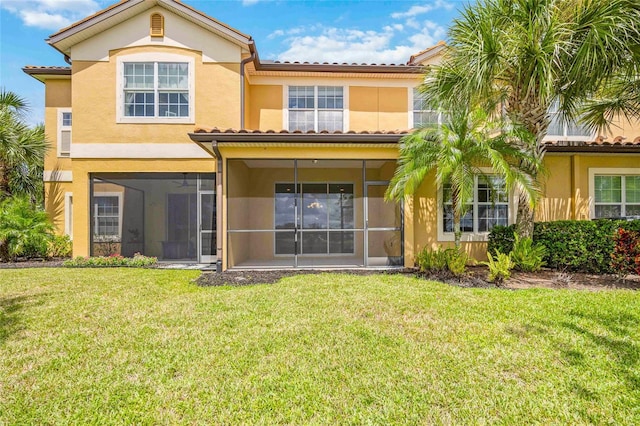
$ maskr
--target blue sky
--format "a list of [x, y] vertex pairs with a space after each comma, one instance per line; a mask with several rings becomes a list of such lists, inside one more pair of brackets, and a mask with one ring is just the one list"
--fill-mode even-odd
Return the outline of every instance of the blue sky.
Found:
[[[253, 37], [261, 59], [332, 62], [403, 63], [413, 54], [446, 38], [447, 28], [466, 2], [461, 0], [393, 1], [348, 1], [236, 0], [217, 1], [211, 0], [182, 0], [187, 4]], [[113, 3], [116, 0], [0, 0], [0, 86], [18, 93], [29, 101], [31, 108], [29, 123], [43, 122], [44, 113], [44, 92], [42, 84], [22, 72], [21, 68], [26, 65], [66, 65], [61, 54], [43, 41], [57, 30]]]

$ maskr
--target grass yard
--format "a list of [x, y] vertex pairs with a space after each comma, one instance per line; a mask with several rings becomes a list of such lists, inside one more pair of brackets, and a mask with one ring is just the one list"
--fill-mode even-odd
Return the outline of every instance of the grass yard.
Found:
[[462, 289], [403, 276], [306, 275], [288, 278], [275, 285], [199, 288], [191, 282], [199, 272], [158, 270], [73, 270], [57, 269], [0, 270], [0, 424], [108, 423], [145, 424], [202, 423], [225, 424], [253, 423], [328, 424], [503, 423], [640, 424], [640, 293], [631, 291], [507, 290]]

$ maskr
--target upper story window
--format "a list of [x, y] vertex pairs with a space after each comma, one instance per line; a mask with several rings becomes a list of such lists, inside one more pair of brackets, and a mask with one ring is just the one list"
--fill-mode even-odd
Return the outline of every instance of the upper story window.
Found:
[[574, 121], [566, 122], [562, 120], [559, 110], [559, 103], [556, 99], [552, 104], [549, 110], [550, 123], [547, 132], [547, 137], [553, 139], [561, 138], [568, 140], [585, 140], [593, 137], [592, 131], [585, 126], [581, 125]]
[[[495, 225], [508, 225], [509, 215], [509, 198], [504, 179], [501, 177], [493, 175], [481, 176], [474, 176], [474, 194], [473, 199], [468, 200], [468, 211], [461, 220], [461, 228], [462, 232], [479, 233], [489, 232]], [[445, 184], [443, 188], [443, 215], [442, 219], [444, 232], [453, 232], [453, 207], [451, 197], [451, 185]]]
[[341, 86], [289, 86], [288, 91], [288, 129], [291, 131], [295, 130], [308, 131], [312, 130], [319, 131], [344, 131], [344, 88]]
[[65, 108], [60, 108], [58, 111], [58, 133], [57, 137], [58, 141], [57, 145], [58, 151], [58, 157], [69, 157], [71, 148], [72, 122], [72, 114], [71, 109]]
[[125, 106], [124, 111], [126, 117], [189, 117], [189, 98], [188, 63], [148, 62], [133, 62], [124, 64], [124, 95]]
[[411, 128], [415, 128], [429, 126], [437, 126], [444, 123], [446, 119], [446, 115], [440, 111], [431, 107], [428, 105], [426, 95], [420, 92], [418, 87], [413, 88], [412, 107], [413, 112], [412, 117], [413, 121], [410, 125]]
[[120, 71], [118, 75], [119, 98], [118, 102], [117, 121], [123, 123], [193, 123], [194, 111], [194, 99], [195, 95], [193, 74], [194, 62], [193, 58], [180, 55], [160, 53], [143, 53], [118, 57], [118, 64]]

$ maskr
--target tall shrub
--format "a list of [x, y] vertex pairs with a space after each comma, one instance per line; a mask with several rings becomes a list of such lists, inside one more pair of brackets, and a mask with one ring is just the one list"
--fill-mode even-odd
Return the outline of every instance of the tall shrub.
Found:
[[41, 209], [33, 205], [27, 197], [11, 197], [0, 202], [0, 260], [5, 262], [13, 260], [20, 256], [33, 257], [46, 257], [49, 243], [53, 235], [53, 227], [46, 213]]

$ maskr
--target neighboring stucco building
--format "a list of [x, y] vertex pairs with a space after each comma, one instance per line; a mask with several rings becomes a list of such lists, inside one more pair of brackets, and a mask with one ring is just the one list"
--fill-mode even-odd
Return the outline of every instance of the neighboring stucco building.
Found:
[[[70, 67], [25, 66], [24, 71], [46, 84], [45, 126], [48, 138], [55, 142], [45, 161], [46, 207], [60, 231], [72, 235], [74, 256], [119, 253], [128, 256], [138, 252], [169, 261], [217, 262], [220, 269], [243, 267], [348, 267], [413, 265], [414, 254], [423, 248], [452, 241], [450, 209], [430, 177], [415, 195], [400, 206], [383, 202], [383, 194], [394, 171], [400, 137], [419, 124], [441, 120], [439, 112], [425, 110], [415, 88], [420, 84], [424, 66], [439, 62], [443, 43], [412, 56], [405, 65], [386, 65], [272, 62], [260, 60], [252, 38], [176, 0], [124, 0], [52, 35], [47, 42], [67, 57]], [[547, 146], [548, 185], [536, 217], [541, 220], [640, 215], [640, 126], [636, 123], [616, 123], [615, 135], [596, 137], [580, 127], [553, 122]], [[495, 225], [514, 222], [514, 196], [501, 192], [499, 178], [491, 185], [478, 178], [473, 211], [464, 220], [466, 248], [477, 257], [485, 257], [487, 231]]]

